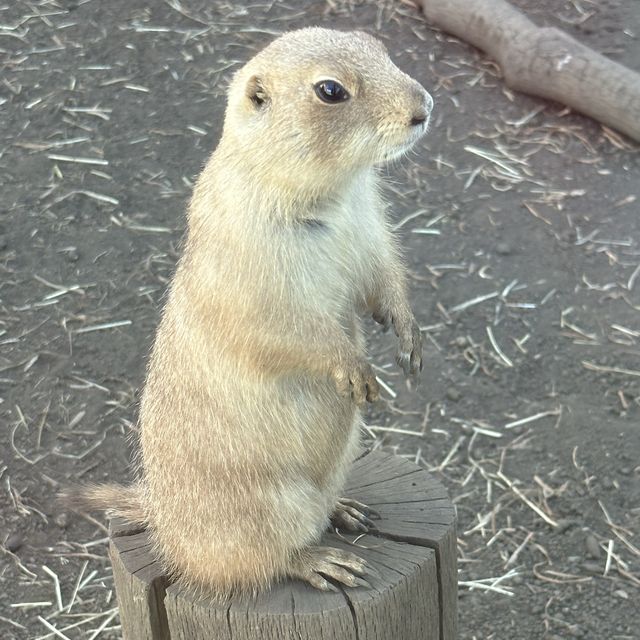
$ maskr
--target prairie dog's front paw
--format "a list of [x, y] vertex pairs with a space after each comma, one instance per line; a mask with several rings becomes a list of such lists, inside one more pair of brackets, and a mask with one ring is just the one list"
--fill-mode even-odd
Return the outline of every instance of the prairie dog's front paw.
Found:
[[362, 358], [355, 358], [340, 362], [333, 367], [331, 374], [335, 382], [338, 392], [345, 397], [350, 395], [357, 405], [363, 405], [365, 401], [372, 402], [378, 399], [379, 391], [379, 386], [372, 368], [370, 364]]
[[422, 352], [422, 337], [420, 329], [415, 319], [411, 316], [403, 322], [394, 323], [399, 342], [396, 358], [397, 362], [406, 375], [411, 375], [415, 376], [423, 369]]

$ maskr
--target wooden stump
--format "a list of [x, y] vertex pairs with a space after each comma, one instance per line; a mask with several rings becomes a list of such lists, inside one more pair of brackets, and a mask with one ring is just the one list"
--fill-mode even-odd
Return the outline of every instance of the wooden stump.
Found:
[[110, 549], [124, 640], [452, 640], [456, 638], [457, 610], [456, 542], [454, 509], [442, 485], [421, 468], [393, 455], [373, 452], [355, 462], [344, 495], [363, 502], [380, 512], [382, 518], [376, 521], [377, 531], [362, 536], [325, 534], [322, 544], [351, 550], [367, 560], [376, 572], [366, 576], [371, 588], [340, 589], [338, 593], [320, 592], [299, 581], [288, 580], [253, 598], [235, 599], [223, 604], [209, 602], [168, 583], [151, 553], [147, 533], [112, 521]]

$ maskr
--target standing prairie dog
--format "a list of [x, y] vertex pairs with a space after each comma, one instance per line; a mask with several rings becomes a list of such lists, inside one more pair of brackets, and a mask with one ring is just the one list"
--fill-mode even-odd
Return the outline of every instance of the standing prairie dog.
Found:
[[67, 492], [67, 501], [80, 506], [101, 508], [147, 526], [158, 555], [173, 578], [217, 596], [255, 590], [283, 577], [300, 578], [321, 589], [334, 588], [326, 577], [349, 586], [362, 585], [367, 563], [352, 553], [316, 545], [330, 521], [342, 528], [364, 531], [371, 525], [365, 505], [340, 498], [347, 471], [357, 452], [361, 418], [359, 406], [376, 398], [379, 388], [364, 351], [359, 316], [371, 313], [378, 322], [393, 326], [399, 339], [397, 360], [407, 374], [417, 374], [422, 366], [421, 336], [407, 300], [404, 270], [387, 222], [376, 167], [405, 153], [426, 131], [433, 100], [423, 87], [393, 65], [382, 43], [365, 33], [311, 28], [290, 32], [275, 40], [237, 72], [231, 84], [221, 141], [198, 179], [188, 211], [188, 233], [155, 340], [140, 410], [140, 481], [132, 486], [91, 486]]

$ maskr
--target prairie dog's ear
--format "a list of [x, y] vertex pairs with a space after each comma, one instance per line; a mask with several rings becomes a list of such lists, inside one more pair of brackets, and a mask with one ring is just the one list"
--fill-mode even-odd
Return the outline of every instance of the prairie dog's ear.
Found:
[[260, 110], [266, 107], [270, 99], [270, 97], [266, 88], [264, 80], [260, 75], [254, 75], [249, 78], [246, 87], [246, 94], [249, 99], [256, 109]]

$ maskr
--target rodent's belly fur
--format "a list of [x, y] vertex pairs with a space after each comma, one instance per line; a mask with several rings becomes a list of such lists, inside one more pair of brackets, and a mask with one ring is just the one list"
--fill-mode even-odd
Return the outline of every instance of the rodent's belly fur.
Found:
[[168, 309], [158, 334], [142, 404], [141, 421], [141, 443], [146, 509], [151, 535], [168, 570], [193, 587], [215, 585], [216, 589], [260, 587], [285, 572], [293, 552], [319, 540], [345, 481], [345, 475], [357, 451], [361, 418], [351, 399], [340, 397], [332, 380], [302, 374], [272, 378], [250, 376], [236, 360], [215, 353], [215, 366], [208, 367], [206, 355], [198, 351], [199, 341], [169, 330], [172, 310]]
[[297, 340], [295, 349], [308, 350], [309, 324], [318, 314], [338, 321], [357, 353], [364, 357], [363, 342], [357, 313], [371, 287], [371, 266], [384, 238], [383, 218], [375, 189], [368, 185], [374, 178], [366, 175], [341, 204], [314, 213], [330, 222], [317, 228], [260, 226], [259, 220], [242, 226], [235, 216], [227, 228], [224, 217], [218, 218], [215, 233], [199, 234], [184, 264], [179, 266], [156, 339], [141, 407], [141, 446], [146, 511], [152, 536], [167, 568], [191, 586], [214, 587], [217, 593], [259, 587], [288, 572], [293, 554], [318, 540], [326, 528], [358, 446], [361, 418], [354, 401], [340, 395], [331, 376], [297, 366], [274, 373], [256, 366], [262, 334], [268, 343], [276, 343], [294, 327], [307, 337]]

